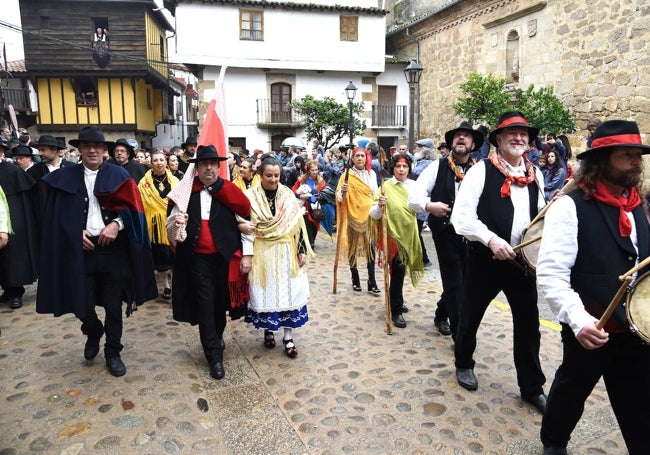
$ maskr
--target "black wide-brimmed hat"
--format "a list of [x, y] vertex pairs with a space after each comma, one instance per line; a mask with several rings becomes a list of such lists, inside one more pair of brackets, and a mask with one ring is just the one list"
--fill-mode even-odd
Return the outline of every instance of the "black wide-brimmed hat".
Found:
[[609, 151], [615, 148], [623, 147], [624, 148], [638, 148], [642, 150], [642, 154], [650, 154], [650, 146], [644, 145], [641, 140], [641, 137], [637, 123], [633, 121], [619, 120], [610, 120], [602, 123], [596, 128], [593, 134], [591, 144], [592, 148], [581, 153], [576, 156], [577, 159], [584, 159], [595, 155], [596, 153]]
[[133, 159], [135, 156], [135, 151], [132, 145], [129, 144], [128, 140], [124, 138], [121, 138], [116, 141], [113, 145], [109, 146], [109, 155], [114, 158], [114, 151], [116, 146], [122, 146], [126, 148], [128, 150], [129, 154], [129, 159]]
[[445, 140], [448, 145], [453, 147], [453, 140], [456, 133], [460, 131], [465, 131], [471, 134], [473, 138], [474, 145], [474, 149], [471, 151], [478, 149], [483, 144], [484, 140], [483, 134], [478, 131], [473, 129], [471, 125], [466, 121], [462, 121], [458, 127], [454, 129], [450, 130], [445, 133]]
[[15, 156], [28, 156], [32, 157], [34, 152], [32, 148], [30, 146], [22, 145], [18, 145], [11, 150], [12, 155]]
[[496, 141], [496, 137], [504, 128], [511, 127], [525, 127], [528, 129], [529, 143], [532, 143], [539, 133], [539, 128], [530, 127], [523, 113], [516, 111], [509, 111], [502, 114], [498, 121], [498, 125], [496, 129], [489, 134], [489, 142], [496, 147], [499, 147]]
[[41, 146], [45, 146], [54, 148], [58, 149], [62, 148], [59, 146], [61, 145], [57, 139], [53, 136], [49, 135], [43, 135], [38, 139], [38, 143], [34, 144], [35, 147]]
[[109, 148], [115, 144], [111, 141], [106, 141], [103, 133], [99, 127], [93, 125], [89, 125], [81, 128], [77, 139], [70, 140], [68, 143], [74, 147], [78, 147], [81, 142], [93, 142], [102, 143], [108, 146]]
[[190, 144], [197, 145], [197, 138], [192, 136], [188, 136], [185, 141], [186, 142], [181, 143], [181, 148], [185, 148], [186, 145]]
[[215, 159], [221, 161], [227, 160], [227, 157], [223, 156], [219, 156], [219, 155], [216, 149], [213, 145], [202, 145], [198, 147], [197, 152], [194, 158], [190, 159], [189, 162], [195, 163], [202, 160], [211, 160]]

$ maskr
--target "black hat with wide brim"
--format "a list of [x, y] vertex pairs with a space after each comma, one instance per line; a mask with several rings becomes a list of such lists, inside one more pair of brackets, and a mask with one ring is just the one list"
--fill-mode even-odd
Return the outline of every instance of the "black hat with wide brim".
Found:
[[644, 145], [641, 140], [641, 137], [637, 123], [633, 121], [619, 120], [610, 120], [602, 123], [597, 127], [593, 134], [591, 144], [592, 148], [576, 155], [576, 159], [584, 159], [594, 156], [599, 153], [610, 151], [616, 148], [640, 148], [643, 154], [650, 154], [650, 146]]
[[449, 148], [453, 143], [453, 139], [456, 133], [461, 131], [465, 131], [471, 134], [473, 138], [474, 145], [474, 149], [472, 151], [480, 148], [484, 141], [484, 136], [480, 131], [474, 130], [470, 124], [466, 121], [462, 121], [460, 125], [456, 128], [448, 131], [445, 134], [445, 141]]
[[224, 161], [228, 158], [224, 156], [219, 156], [219, 155], [216, 149], [213, 145], [200, 145], [197, 150], [195, 157], [189, 160], [189, 162], [195, 163], [199, 161], [206, 160], [215, 160]]
[[78, 147], [81, 142], [91, 142], [102, 143], [106, 145], [110, 148], [115, 144], [111, 141], [106, 141], [103, 133], [99, 127], [93, 125], [89, 125], [81, 128], [77, 139], [70, 140], [68, 143], [74, 147]]
[[64, 148], [66, 147], [61, 147], [61, 145], [57, 139], [53, 136], [49, 135], [42, 135], [38, 140], [37, 144], [32, 144], [36, 147], [41, 146], [45, 146], [54, 148], [59, 149]]
[[115, 147], [120, 146], [122, 146], [126, 148], [129, 153], [129, 159], [133, 159], [135, 156], [135, 151], [133, 147], [129, 144], [128, 140], [124, 138], [119, 138], [113, 145], [109, 146], [108, 152], [111, 157], [114, 157], [114, 153]]
[[539, 128], [530, 127], [523, 113], [516, 111], [509, 111], [502, 114], [498, 121], [498, 125], [496, 129], [489, 134], [489, 142], [496, 147], [498, 147], [496, 140], [496, 136], [504, 129], [510, 127], [524, 127], [528, 129], [529, 143], [532, 143], [539, 133]]
[[180, 147], [184, 149], [186, 145], [190, 144], [197, 145], [197, 138], [192, 136], [188, 136], [185, 141], [186, 142], [181, 143]]

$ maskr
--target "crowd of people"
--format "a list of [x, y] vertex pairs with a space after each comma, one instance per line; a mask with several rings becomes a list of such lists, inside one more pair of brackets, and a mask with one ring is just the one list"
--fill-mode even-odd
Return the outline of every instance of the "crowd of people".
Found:
[[[503, 112], [493, 130], [463, 122], [447, 131], [438, 149], [431, 138], [418, 139], [412, 152], [403, 144], [386, 151], [375, 142], [365, 140], [326, 150], [315, 140], [310, 151], [293, 144], [277, 152], [221, 151], [192, 137], [168, 152], [153, 150], [146, 155], [131, 138], [108, 141], [98, 126], [84, 126], [69, 144], [79, 151], [80, 162], [65, 159], [65, 146], [49, 135], [11, 148], [5, 136], [0, 141], [0, 301], [20, 309], [25, 286], [38, 281], [36, 311], [60, 316], [71, 312], [80, 320], [86, 361], [98, 356], [102, 337], [107, 370], [115, 377], [127, 373], [121, 357], [124, 307], [127, 318], [144, 302], [158, 297], [171, 301], [174, 320], [196, 325], [211, 377], [224, 378], [224, 334], [228, 315], [263, 330], [262, 346], [273, 350], [280, 330], [284, 352], [290, 359], [299, 356], [295, 332], [309, 321], [310, 286], [305, 266], [314, 253], [319, 232], [335, 239], [334, 290], [336, 294], [338, 262], [341, 256], [349, 268], [352, 294], [363, 292], [359, 261], [366, 265], [365, 288], [374, 297], [382, 294], [376, 275], [377, 263], [385, 270], [389, 327], [407, 328], [403, 288], [406, 276], [415, 287], [432, 263], [422, 238], [428, 231], [433, 238], [443, 286], [442, 298], [431, 306], [437, 330], [452, 339], [457, 383], [471, 392], [480, 389], [473, 356], [480, 341], [477, 335], [490, 302], [502, 291], [508, 300], [513, 320], [513, 359], [521, 399], [542, 413], [541, 437], [545, 455], [563, 454], [595, 383], [602, 377], [630, 454], [644, 453], [643, 433], [650, 421], [650, 397], [644, 386], [650, 379], [650, 346], [634, 333], [622, 304], [620, 276], [636, 279], [648, 270], [650, 251], [650, 210], [640, 187], [644, 155], [650, 153], [634, 121], [591, 121], [587, 149], [575, 156], [581, 166], [574, 173], [568, 137], [547, 132], [542, 143], [539, 130], [520, 111]], [[562, 326], [563, 358], [548, 395], [544, 392], [545, 378], [540, 360], [541, 337], [538, 310], [538, 286]], [[520, 253], [526, 230], [543, 216], [545, 221], [535, 265]], [[97, 312], [98, 305], [105, 309], [103, 322]]]

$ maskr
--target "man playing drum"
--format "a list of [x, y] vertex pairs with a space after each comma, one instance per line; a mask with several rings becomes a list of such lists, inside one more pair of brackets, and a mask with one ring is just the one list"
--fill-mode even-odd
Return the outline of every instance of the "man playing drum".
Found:
[[537, 268], [537, 277], [541, 291], [562, 325], [563, 359], [550, 390], [547, 407], [542, 421], [541, 436], [545, 454], [567, 454], [566, 447], [572, 432], [583, 412], [585, 402], [599, 379], [603, 376], [611, 404], [630, 454], [635, 455], [648, 453], [647, 433], [650, 426], [650, 347], [630, 331], [624, 308], [619, 304], [602, 330], [596, 324], [621, 286], [619, 276], [626, 277], [625, 271], [650, 255], [650, 228], [642, 207], [643, 201], [637, 189], [641, 181], [643, 166], [642, 155], [650, 153], [650, 147], [642, 144], [637, 124], [633, 121], [611, 120], [603, 123], [596, 129], [590, 149], [578, 155], [581, 165], [576, 177], [578, 188], [557, 200], [547, 212]]
[[477, 344], [477, 333], [482, 319], [491, 301], [503, 290], [512, 311], [514, 360], [522, 399], [543, 412], [547, 403], [542, 387], [546, 380], [539, 361], [540, 336], [535, 278], [526, 271], [512, 246], [519, 244], [524, 230], [544, 205], [542, 173], [525, 157], [529, 142], [534, 140], [540, 130], [529, 126], [523, 114], [515, 110], [501, 114], [497, 127], [489, 136], [490, 142], [497, 147], [497, 152], [471, 167], [465, 177], [459, 190], [451, 217], [451, 221], [457, 233], [466, 237], [471, 242], [464, 288], [465, 292], [454, 348], [457, 382], [467, 390], [477, 390], [478, 382], [473, 371], [474, 365], [473, 354]]

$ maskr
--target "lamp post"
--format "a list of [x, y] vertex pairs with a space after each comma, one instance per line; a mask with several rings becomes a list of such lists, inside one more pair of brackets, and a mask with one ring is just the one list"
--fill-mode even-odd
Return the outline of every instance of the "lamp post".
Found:
[[353, 142], [354, 119], [353, 118], [353, 101], [356, 95], [357, 87], [350, 81], [348, 85], [345, 90], [348, 101], [349, 107], [349, 123], [348, 128], [350, 143], [350, 148], [352, 148]]
[[415, 60], [411, 60], [408, 66], [404, 69], [404, 73], [409, 86], [409, 150], [412, 154], [415, 139], [414, 138], [414, 106], [415, 90], [420, 81], [421, 73], [423, 69]]

